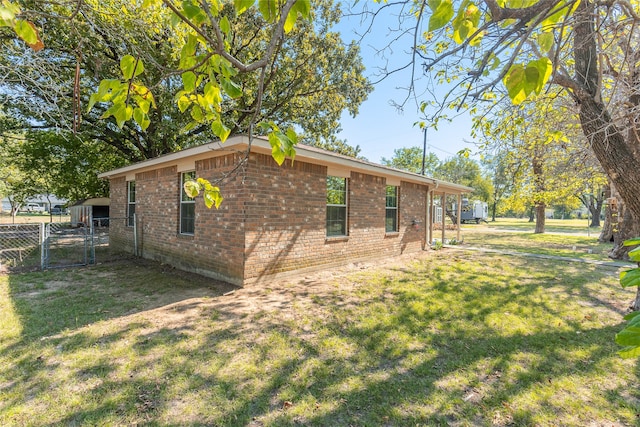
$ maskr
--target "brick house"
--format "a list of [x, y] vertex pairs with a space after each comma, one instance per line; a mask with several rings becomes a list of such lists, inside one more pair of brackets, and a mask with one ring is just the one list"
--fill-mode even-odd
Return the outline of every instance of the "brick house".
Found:
[[[178, 268], [229, 282], [240, 286], [273, 278], [294, 271], [323, 268], [354, 261], [395, 255], [426, 249], [433, 235], [431, 215], [434, 196], [457, 195], [459, 200], [470, 188], [348, 157], [305, 145], [297, 145], [294, 163], [288, 159], [279, 167], [272, 158], [268, 140], [256, 136], [247, 157], [248, 137], [236, 136], [223, 143], [216, 142], [151, 159], [98, 175], [110, 180], [110, 245], [115, 248], [167, 263]], [[182, 182], [193, 177], [202, 177], [213, 182], [224, 177], [219, 186], [225, 199], [219, 209], [207, 209], [201, 198], [189, 199], [182, 189]]]

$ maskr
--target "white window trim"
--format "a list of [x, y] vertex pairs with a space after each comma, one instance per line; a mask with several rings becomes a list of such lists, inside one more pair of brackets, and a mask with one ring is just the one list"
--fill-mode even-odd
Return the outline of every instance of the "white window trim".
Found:
[[180, 187], [179, 210], [179, 234], [183, 235], [192, 236], [195, 234], [195, 207], [194, 210], [194, 230], [191, 232], [183, 232], [182, 227], [182, 204], [195, 204], [195, 199], [187, 200], [182, 199], [186, 194], [184, 190], [184, 185], [185, 175], [189, 173], [193, 173], [195, 178], [195, 173], [194, 169], [189, 171], [185, 171], [180, 173]]
[[[395, 233], [399, 233], [399, 186], [387, 184], [385, 188], [385, 232], [389, 234]], [[390, 207], [386, 206], [387, 187], [395, 187], [395, 196], [396, 204], [394, 207]], [[395, 230], [387, 230], [386, 223], [387, 213], [390, 209], [395, 211]]]
[[345, 217], [344, 221], [345, 223], [344, 227], [345, 231], [345, 234], [335, 235], [328, 235], [326, 228], [326, 219], [325, 222], [325, 234], [326, 238], [330, 239], [335, 238], [344, 238], [349, 236], [349, 183], [350, 179], [347, 177], [331, 175], [327, 175], [327, 177], [332, 177], [343, 178], [345, 185], [345, 204], [326, 204], [327, 207], [345, 207]]
[[[127, 193], [127, 205], [126, 209], [127, 223], [127, 227], [134, 227], [133, 220], [131, 213], [131, 205], [134, 205], [134, 215], [135, 213], [136, 197], [136, 180], [127, 181], [126, 191]], [[131, 201], [131, 184], [133, 187], [134, 201]]]

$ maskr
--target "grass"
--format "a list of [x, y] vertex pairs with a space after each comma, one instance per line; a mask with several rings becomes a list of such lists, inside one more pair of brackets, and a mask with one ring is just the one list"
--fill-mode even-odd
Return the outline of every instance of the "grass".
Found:
[[[597, 237], [600, 232], [600, 228], [587, 228], [588, 223], [586, 218], [581, 219], [545, 219], [545, 232], [552, 233], [589, 233], [593, 236]], [[528, 231], [533, 232], [535, 229], [535, 222], [529, 222], [528, 218], [496, 218], [496, 222], [483, 223], [490, 229], [504, 229], [514, 231]]]
[[[607, 256], [612, 248], [612, 243], [598, 243], [599, 229], [592, 229], [589, 236], [586, 232], [586, 220], [548, 220], [543, 234], [534, 234], [535, 224], [530, 223], [525, 219], [498, 219], [498, 221], [480, 225], [466, 225], [462, 227], [461, 237], [465, 246], [478, 247], [504, 251], [529, 253], [599, 261], [613, 261]], [[456, 231], [447, 230], [447, 238], [454, 238]]]
[[619, 287], [615, 270], [586, 264], [442, 250], [328, 280], [312, 276], [223, 294], [231, 289], [151, 263], [118, 262], [87, 268], [0, 276], [0, 425], [229, 425], [233, 426], [342, 425], [474, 425], [636, 425], [640, 414], [640, 385], [637, 361], [619, 360], [612, 337], [623, 327], [622, 317], [634, 293]]
[[18, 212], [14, 220], [14, 217], [5, 211], [0, 213], [0, 224], [14, 224], [31, 223], [68, 222], [70, 221], [70, 215], [51, 215], [47, 212], [43, 213], [38, 213]]

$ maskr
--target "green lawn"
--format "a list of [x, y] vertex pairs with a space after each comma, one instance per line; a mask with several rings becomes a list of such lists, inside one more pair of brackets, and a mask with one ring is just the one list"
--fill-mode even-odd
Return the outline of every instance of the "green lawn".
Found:
[[[480, 225], [472, 224], [463, 226], [461, 231], [462, 247], [478, 247], [504, 251], [529, 253], [599, 261], [614, 261], [607, 257], [612, 248], [612, 243], [600, 243], [598, 240], [600, 229], [592, 229], [588, 236], [586, 226], [586, 220], [547, 220], [544, 234], [534, 234], [535, 225], [524, 219], [505, 219], [499, 218], [498, 221]], [[456, 237], [454, 230], [447, 230], [446, 238], [451, 239]], [[436, 237], [440, 236], [435, 232]]]
[[[597, 237], [600, 232], [600, 228], [588, 228], [588, 223], [586, 218], [580, 219], [545, 219], [545, 231], [552, 233], [589, 233], [593, 236]], [[503, 229], [515, 231], [528, 231], [533, 232], [535, 229], [535, 222], [529, 222], [528, 218], [517, 219], [515, 218], [496, 218], [496, 222], [481, 223], [490, 229]], [[469, 228], [473, 228], [470, 223]]]
[[191, 425], [258, 426], [315, 425], [319, 426], [494, 425], [636, 425], [640, 412], [640, 381], [637, 361], [618, 359], [614, 338], [634, 292], [619, 288], [616, 270], [590, 265], [469, 252], [465, 253], [446, 249], [335, 277], [314, 275], [223, 294], [231, 289], [151, 263], [117, 262], [81, 269], [0, 276], [0, 425]]

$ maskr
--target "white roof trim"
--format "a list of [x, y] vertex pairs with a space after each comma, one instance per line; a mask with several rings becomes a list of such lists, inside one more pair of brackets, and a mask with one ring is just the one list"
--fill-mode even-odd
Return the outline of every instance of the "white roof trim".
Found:
[[[473, 191], [473, 188], [443, 181], [417, 174], [392, 168], [366, 161], [349, 157], [306, 145], [299, 144], [295, 146], [296, 154], [294, 161], [300, 161], [327, 166], [330, 170], [343, 169], [386, 177], [393, 177], [402, 181], [433, 186], [440, 191], [452, 191], [456, 193], [464, 193]], [[128, 176], [133, 173], [184, 163], [185, 159], [195, 157], [206, 158], [211, 156], [213, 151], [221, 154], [237, 151], [245, 151], [250, 143], [246, 135], [230, 137], [225, 143], [216, 142], [194, 147], [147, 160], [117, 169], [99, 174], [98, 177], [108, 179], [119, 176]], [[251, 146], [251, 151], [271, 155], [271, 147], [267, 139], [263, 137], [254, 137]]]

